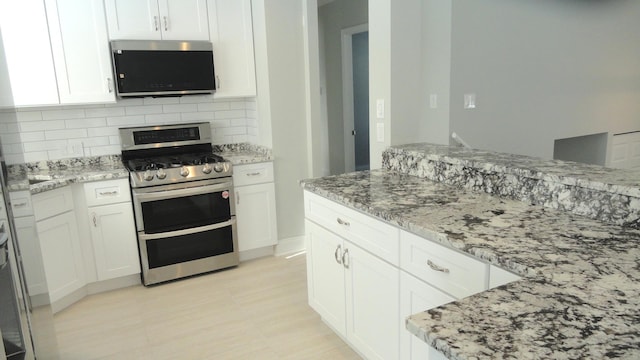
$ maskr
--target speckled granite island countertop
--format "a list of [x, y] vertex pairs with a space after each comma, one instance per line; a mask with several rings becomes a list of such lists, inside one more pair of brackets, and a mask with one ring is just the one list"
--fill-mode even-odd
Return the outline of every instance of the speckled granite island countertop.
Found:
[[451, 359], [513, 359], [640, 358], [640, 230], [604, 222], [568, 212], [487, 194], [383, 169], [302, 181], [304, 189], [320, 195], [394, 225], [472, 255], [523, 276], [522, 280], [490, 290], [414, 315], [407, 319], [407, 329]]

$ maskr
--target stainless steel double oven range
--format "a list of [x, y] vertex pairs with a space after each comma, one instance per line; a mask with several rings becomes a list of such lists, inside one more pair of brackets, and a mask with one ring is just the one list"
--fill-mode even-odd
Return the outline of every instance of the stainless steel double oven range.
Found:
[[130, 174], [130, 181], [141, 262], [143, 284], [149, 285], [238, 265], [237, 237], [231, 164], [212, 152], [210, 123], [185, 124], [123, 128], [119, 129], [122, 148], [122, 159]]

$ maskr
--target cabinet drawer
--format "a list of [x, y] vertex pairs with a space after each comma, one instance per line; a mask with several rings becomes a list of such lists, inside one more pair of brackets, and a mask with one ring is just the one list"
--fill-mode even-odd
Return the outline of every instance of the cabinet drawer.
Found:
[[400, 252], [400, 265], [402, 269], [424, 281], [457, 298], [462, 298], [486, 290], [487, 286], [488, 264], [426, 239], [402, 230], [400, 236], [401, 247]]
[[18, 191], [16, 192], [10, 192], [9, 194], [11, 202], [11, 207], [13, 215], [16, 217], [28, 216], [33, 215], [33, 209], [32, 204], [31, 195], [29, 191]]
[[350, 241], [371, 253], [397, 266], [399, 263], [399, 229], [339, 204], [309, 192], [305, 192], [305, 210], [307, 218]]
[[240, 186], [264, 183], [274, 181], [273, 172], [273, 162], [264, 162], [260, 163], [241, 165], [237, 165], [233, 167], [233, 176], [234, 186]]
[[72, 210], [74, 206], [71, 188], [68, 186], [45, 192], [36, 194], [32, 196], [33, 205], [33, 209], [36, 221], [51, 217]]
[[124, 178], [124, 179], [111, 180], [107, 181], [91, 182], [84, 184], [84, 190], [87, 206], [97, 206], [131, 201], [130, 189], [128, 179]]

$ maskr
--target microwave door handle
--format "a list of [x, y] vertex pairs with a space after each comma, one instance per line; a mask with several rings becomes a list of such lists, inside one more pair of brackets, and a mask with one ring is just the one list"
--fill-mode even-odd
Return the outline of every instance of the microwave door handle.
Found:
[[233, 191], [232, 183], [228, 182], [220, 184], [216, 184], [197, 187], [157, 192], [149, 193], [134, 193], [134, 196], [141, 202], [169, 199], [177, 197], [181, 197], [205, 194], [224, 190]]
[[160, 239], [170, 237], [176, 237], [191, 234], [213, 230], [226, 227], [235, 224], [235, 219], [233, 218], [229, 220], [221, 223], [194, 228], [154, 234], [140, 234], [140, 240], [144, 241], [149, 240]]

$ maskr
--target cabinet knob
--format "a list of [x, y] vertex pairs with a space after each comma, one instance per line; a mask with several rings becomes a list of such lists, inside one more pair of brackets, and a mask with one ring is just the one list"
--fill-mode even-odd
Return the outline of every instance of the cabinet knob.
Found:
[[110, 78], [105, 79], [107, 80], [107, 88], [109, 93], [112, 93], [113, 91], [113, 86], [112, 79]]
[[216, 80], [216, 87], [215, 85], [216, 90], [221, 88], [221, 83], [220, 79], [218, 75], [215, 76]]
[[159, 30], [159, 26], [158, 17], [156, 16], [154, 16], [153, 19], [155, 31], [158, 31]]
[[92, 213], [92, 218], [93, 226], [96, 227], [97, 227], [97, 218], [95, 213]]
[[167, 16], [163, 16], [164, 30], [164, 31], [168, 31], [168, 20]]

